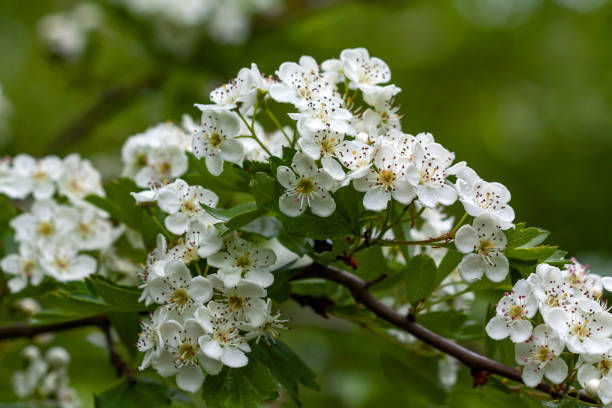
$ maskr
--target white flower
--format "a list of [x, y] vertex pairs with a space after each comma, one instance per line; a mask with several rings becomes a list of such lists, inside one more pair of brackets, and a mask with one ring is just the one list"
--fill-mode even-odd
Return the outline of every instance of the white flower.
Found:
[[185, 310], [206, 302], [211, 299], [213, 293], [211, 283], [207, 278], [200, 276], [192, 277], [187, 267], [182, 262], [173, 260], [165, 265], [164, 277], [154, 279], [147, 283], [150, 295], [157, 304], [164, 305], [170, 310], [175, 310], [180, 314]]
[[381, 146], [375, 154], [373, 162], [375, 166], [371, 167], [368, 172], [364, 177], [353, 180], [353, 186], [358, 191], [365, 191], [366, 193], [363, 200], [363, 204], [365, 208], [375, 211], [381, 211], [385, 209], [391, 197], [402, 204], [408, 204], [416, 197], [416, 192], [413, 185], [406, 175], [412, 165], [407, 158], [400, 157], [397, 151], [391, 146]]
[[459, 198], [468, 214], [475, 217], [485, 213], [493, 214], [499, 218], [502, 229], [507, 229], [512, 227], [512, 222], [515, 216], [514, 211], [508, 204], [511, 198], [510, 193], [506, 187], [499, 183], [495, 182], [491, 183], [481, 180], [473, 170], [468, 167], [465, 167], [457, 172], [457, 177], [456, 188], [459, 195]]
[[223, 247], [223, 242], [217, 231], [214, 227], [208, 227], [199, 221], [191, 221], [185, 235], [174, 248], [171, 249], [171, 257], [182, 261], [183, 263], [188, 264], [193, 261], [197, 261], [201, 258], [205, 258], [219, 251]]
[[336, 205], [334, 200], [329, 191], [333, 189], [334, 185], [333, 179], [324, 170], [318, 169], [314, 161], [303, 153], [297, 152], [293, 158], [291, 168], [284, 166], [277, 167], [277, 178], [279, 182], [286, 190], [279, 199], [279, 208], [285, 214], [292, 217], [300, 216], [309, 206], [313, 213], [322, 217], [326, 217], [330, 215], [335, 211]]
[[160, 307], [141, 320], [141, 331], [138, 335], [138, 339], [136, 345], [138, 351], [145, 353], [143, 360], [138, 370], [143, 370], [150, 366], [152, 361], [159, 355], [164, 344], [161, 335], [160, 328], [168, 319], [168, 309]]
[[69, 198], [72, 203], [77, 204], [81, 204], [85, 203], [84, 198], [91, 193], [99, 196], [106, 196], [102, 186], [100, 173], [94, 168], [88, 160], [82, 158], [77, 154], [72, 154], [64, 158], [63, 163], [64, 171], [58, 182], [59, 192]]
[[534, 329], [531, 336], [527, 342], [519, 343], [515, 345], [515, 350], [516, 362], [520, 365], [524, 366], [522, 372], [522, 378], [525, 384], [530, 387], [535, 387], [542, 381], [542, 377], [546, 376], [549, 380], [555, 384], [561, 383], [566, 377], [568, 373], [568, 367], [564, 360], [559, 357], [564, 348], [564, 342], [554, 330], [545, 324], [541, 324]]
[[600, 354], [581, 354], [579, 362], [579, 367], [577, 377], [578, 382], [583, 386], [589, 395], [595, 396], [599, 396], [603, 404], [609, 404], [612, 400], [612, 352], [608, 351]]
[[202, 119], [201, 128], [194, 136], [192, 149], [194, 154], [197, 158], [205, 157], [205, 163], [208, 170], [212, 175], [217, 176], [221, 174], [223, 170], [223, 162], [228, 161], [234, 163], [241, 163], [244, 153], [242, 145], [238, 140], [234, 139], [238, 134], [240, 130], [240, 121], [235, 113], [223, 110], [219, 111], [209, 109], [202, 112]]
[[[264, 323], [266, 316], [266, 304], [262, 297], [266, 296], [266, 290], [257, 284], [244, 280], [237, 283], [235, 287], [231, 288], [226, 288], [223, 281], [217, 275], [211, 275], [210, 280], [216, 291], [220, 293], [221, 297], [216, 301], [212, 301], [208, 304], [209, 310], [227, 310], [227, 314], [222, 316], [234, 321], [237, 324], [243, 324], [258, 326]], [[214, 305], [223, 304], [221, 308]]]
[[63, 240], [52, 245], [46, 246], [43, 250], [40, 262], [42, 266], [48, 274], [57, 280], [63, 282], [77, 280], [81, 280], [95, 272], [97, 267], [97, 262], [92, 256], [77, 253], [77, 246], [75, 242]]
[[13, 164], [13, 170], [17, 178], [26, 184], [36, 200], [42, 200], [52, 198], [56, 188], [55, 184], [62, 174], [63, 168], [61, 159], [55, 156], [48, 156], [41, 159], [37, 160], [28, 155], [23, 154], [15, 156]]
[[367, 174], [373, 162], [372, 158], [375, 152], [374, 148], [364, 142], [356, 140], [344, 141], [341, 145], [336, 148], [336, 156], [346, 168], [347, 168], [351, 171], [345, 176], [349, 179], [355, 179], [363, 177]]
[[609, 337], [612, 333], [612, 315], [603, 309], [600, 304], [594, 301], [585, 298], [576, 300], [573, 306], [565, 309], [558, 307], [551, 309], [545, 317], [548, 324], [565, 340], [568, 350], [574, 353], [590, 353], [594, 354], [607, 352], [612, 346], [612, 341]]
[[559, 268], [543, 263], [536, 266], [536, 272], [530, 275], [527, 279], [532, 285], [534, 291], [534, 295], [538, 298], [540, 313], [546, 322], [547, 316], [551, 308], [562, 307], [566, 307], [573, 298], [571, 288], [565, 277], [565, 273], [559, 270]]
[[318, 95], [309, 99], [305, 109], [300, 113], [289, 113], [289, 117], [297, 121], [297, 129], [300, 135], [306, 135], [310, 132], [326, 129], [335, 132], [345, 134], [353, 134], [354, 130], [349, 123], [352, 118], [351, 112], [344, 108], [342, 99], [335, 96], [326, 96]]
[[435, 143], [426, 144], [414, 143], [412, 151], [412, 166], [406, 175], [415, 185], [416, 193], [420, 201], [427, 207], [434, 207], [439, 203], [446, 206], [450, 205], [456, 201], [457, 197], [457, 191], [446, 181], [447, 171], [455, 156], [439, 144]]
[[19, 254], [9, 254], [0, 261], [0, 266], [4, 272], [10, 275], [15, 275], [8, 282], [8, 286], [11, 292], [17, 292], [26, 287], [29, 283], [35, 286], [41, 282], [44, 276], [44, 271], [39, 264], [38, 259], [40, 255], [35, 246], [27, 242], [22, 242], [19, 247]]
[[336, 159], [338, 151], [344, 140], [344, 134], [332, 131], [328, 129], [324, 129], [313, 132], [309, 130], [305, 132], [299, 142], [303, 152], [314, 160], [321, 160], [321, 165], [326, 172], [336, 180], [340, 181], [345, 178], [345, 174], [341, 165]]
[[285, 324], [289, 320], [280, 319], [280, 312], [272, 313], [272, 303], [271, 299], [267, 299], [266, 302], [264, 322], [259, 325], [254, 325], [250, 323], [245, 324], [240, 328], [247, 331], [246, 337], [248, 340], [255, 339], [257, 344], [262, 336], [268, 343], [273, 342], [280, 336], [276, 329], [287, 329]]
[[171, 232], [178, 235], [182, 235], [187, 229], [190, 222], [198, 220], [207, 221], [211, 218], [202, 206], [202, 204], [213, 207], [218, 203], [218, 197], [215, 193], [200, 186], [189, 186], [186, 182], [181, 179], [177, 179], [176, 181], [163, 187], [158, 194], [157, 201], [160, 208], [165, 212], [170, 214], [165, 220], [165, 226]]
[[297, 64], [293, 62], [284, 62], [279, 68], [276, 73], [281, 82], [270, 86], [270, 97], [279, 102], [292, 104], [297, 108], [301, 110], [306, 110], [310, 99], [319, 95], [331, 95], [331, 90], [329, 85], [319, 74], [319, 69], [315, 60], [309, 56], [302, 56]]
[[458, 267], [458, 271], [466, 282], [471, 283], [482, 278], [483, 274], [490, 280], [494, 282], [500, 282], [504, 280], [508, 273], [509, 269], [509, 264], [507, 259], [503, 254], [507, 242], [506, 237], [501, 228], [496, 217], [486, 214], [476, 217], [473, 221], [472, 226], [468, 225], [464, 225], [456, 232], [455, 239], [455, 244], [457, 248], [461, 253], [468, 254], [462, 260]]
[[251, 350], [245, 338], [240, 332], [232, 320], [218, 316], [206, 307], [202, 306], [195, 313], [197, 320], [207, 333], [199, 338], [199, 344], [204, 354], [210, 358], [219, 361], [225, 365], [235, 368], [246, 366], [249, 360], [244, 352], [250, 352]]
[[489, 321], [486, 326], [486, 332], [492, 339], [499, 340], [503, 339], [509, 336], [514, 343], [518, 343], [526, 341], [531, 335], [533, 326], [529, 320], [534, 317], [538, 309], [538, 302], [534, 295], [530, 284], [526, 280], [522, 279], [517, 281], [511, 293], [507, 293], [496, 306], [496, 316]]
[[153, 361], [153, 365], [159, 374], [165, 377], [176, 374], [176, 380], [178, 387], [186, 391], [195, 392], [201, 387], [204, 381], [204, 375], [201, 366], [210, 374], [214, 375], [220, 372], [222, 365], [216, 361], [207, 357], [202, 351], [197, 340], [206, 334], [201, 325], [194, 319], [188, 319], [182, 324], [174, 320], [167, 320], [160, 328], [161, 337], [165, 345], [159, 356]]
[[43, 200], [39, 201], [35, 201], [29, 212], [21, 214], [11, 220], [9, 225], [16, 231], [15, 239], [20, 242], [47, 243], [54, 242], [60, 237], [68, 235], [76, 226], [78, 218], [78, 213], [75, 208], [64, 205], [58, 205], [54, 200]]
[[115, 239], [114, 229], [109, 221], [100, 217], [99, 212], [89, 207], [85, 207], [79, 210], [79, 218], [75, 230], [75, 234], [79, 248], [82, 250], [100, 250], [109, 247]]
[[22, 356], [28, 364], [25, 370], [19, 370], [14, 372], [12, 379], [13, 391], [21, 398], [25, 398], [33, 393], [48, 369], [48, 365], [42, 357], [39, 349], [35, 346], [27, 346], [22, 351]]
[[252, 63], [250, 68], [242, 68], [235, 79], [214, 89], [210, 94], [210, 99], [215, 105], [206, 105], [196, 104], [196, 107], [203, 111], [211, 109], [233, 110], [240, 104], [240, 111], [246, 113], [255, 105], [258, 89], [264, 85], [264, 80], [256, 64]]
[[449, 355], [444, 355], [438, 362], [438, 378], [441, 384], [447, 389], [452, 388], [455, 384], [457, 380], [458, 372], [460, 368], [458, 360], [453, 357]]
[[273, 276], [269, 271], [270, 267], [276, 262], [276, 255], [272, 249], [255, 247], [245, 240], [236, 237], [227, 242], [225, 251], [217, 253], [208, 257], [207, 261], [209, 265], [218, 268], [217, 275], [227, 288], [235, 287], [243, 278], [262, 287], [270, 286], [274, 280]]
[[374, 85], [387, 82], [391, 79], [391, 73], [387, 64], [379, 58], [374, 57], [370, 57], [368, 51], [364, 48], [356, 48], [354, 49], [346, 49], [341, 52], [340, 59], [342, 63], [344, 73], [351, 82], [359, 87], [365, 85]]

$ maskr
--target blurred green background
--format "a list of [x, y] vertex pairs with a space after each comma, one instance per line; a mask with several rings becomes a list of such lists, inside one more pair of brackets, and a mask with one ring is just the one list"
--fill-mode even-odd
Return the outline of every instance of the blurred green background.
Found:
[[[594, 272], [606, 274], [605, 268], [610, 268], [612, 218], [609, 213], [612, 191], [608, 178], [612, 172], [612, 3], [604, 0], [532, 0], [290, 1], [277, 17], [256, 17], [250, 38], [241, 46], [221, 46], [203, 37], [193, 39], [192, 52], [172, 52], [155, 42], [155, 26], [129, 16], [123, 9], [102, 3], [106, 16], [101, 28], [93, 32], [85, 55], [76, 62], [65, 62], [48, 54], [35, 29], [42, 15], [71, 8], [77, 1], [42, 1], [4, 0], [0, 2], [0, 83], [13, 106], [9, 132], [0, 144], [1, 155], [23, 152], [39, 155], [76, 151], [91, 159], [108, 177], [120, 173], [119, 149], [127, 137], [163, 120], [179, 121], [183, 113], [197, 114], [193, 102], [207, 103], [209, 90], [233, 77], [239, 69], [255, 61], [263, 72], [272, 73], [283, 61], [294, 61], [306, 53], [320, 61], [338, 56], [342, 49], [363, 46], [390, 64], [393, 82], [404, 90], [399, 96], [404, 132], [430, 131], [461, 160], [466, 160], [484, 179], [503, 182], [512, 192], [517, 219], [553, 232], [551, 241], [594, 266]], [[306, 314], [307, 327], [301, 327], [296, 317], [293, 330], [286, 338], [320, 375], [323, 393], [305, 392], [305, 406], [353, 407], [370, 406], [405, 406], [412, 390], [402, 386], [401, 378], [390, 379], [382, 374], [380, 353], [366, 333]]]

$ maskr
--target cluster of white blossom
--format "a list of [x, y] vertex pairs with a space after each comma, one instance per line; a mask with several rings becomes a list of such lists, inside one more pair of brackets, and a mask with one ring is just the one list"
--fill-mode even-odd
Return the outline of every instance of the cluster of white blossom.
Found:
[[195, 29], [201, 27], [205, 27], [210, 35], [215, 41], [226, 44], [238, 44], [243, 42], [248, 36], [250, 29], [250, 22], [252, 15], [263, 14], [276, 14], [282, 6], [281, 0], [189, 0], [185, 1], [165, 0], [116, 0], [116, 2], [125, 4], [126, 8], [135, 14], [156, 19], [163, 23], [182, 29]]
[[29, 208], [11, 220], [10, 225], [15, 232], [14, 240], [19, 244], [17, 252], [9, 254], [0, 261], [0, 266], [11, 278], [7, 284], [12, 292], [17, 292], [29, 284], [38, 285], [46, 275], [60, 281], [80, 280], [97, 271], [96, 258], [81, 252], [107, 249], [121, 233], [120, 229], [113, 227], [107, 214], [86, 202], [85, 197], [90, 194], [104, 196], [99, 172], [87, 161], [75, 153], [62, 159], [52, 156], [36, 159], [28, 155], [22, 154], [15, 157], [0, 160], [0, 193], [16, 200], [23, 200], [23, 206]]
[[[156, 202], [161, 210], [168, 214], [164, 222], [167, 230], [180, 237], [176, 245], [169, 248], [166, 238], [160, 234], [155, 249], [148, 255], [146, 265], [141, 276], [143, 293], [141, 299], [147, 304], [158, 304], [157, 309], [141, 322], [142, 330], [137, 345], [138, 349], [145, 354], [140, 370], [152, 366], [162, 376], [176, 375], [177, 386], [193, 393], [200, 388], [207, 374], [217, 375], [224, 365], [231, 367], [241, 367], [247, 365], [250, 340], [264, 338], [273, 340], [277, 335], [276, 328], [284, 327], [279, 315], [272, 313], [272, 301], [266, 298], [266, 289], [275, 281], [271, 271], [278, 266], [279, 261], [273, 249], [259, 245], [233, 233], [222, 236], [214, 224], [220, 222], [208, 213], [204, 206], [215, 208], [219, 199], [215, 193], [200, 186], [190, 186], [180, 178], [157, 189], [154, 197], [147, 200]], [[202, 272], [200, 260], [206, 260], [206, 269]]]
[[76, 5], [72, 10], [47, 15], [40, 20], [38, 24], [38, 31], [42, 40], [51, 53], [70, 60], [76, 60], [81, 56], [87, 47], [90, 32], [100, 26], [104, 17], [103, 12], [98, 4], [86, 2]]
[[[448, 276], [434, 296], [433, 310], [469, 307], [473, 294], [462, 293], [469, 283], [486, 276], [497, 283], [508, 275], [508, 263], [503, 253], [506, 242], [503, 230], [513, 227], [514, 212], [509, 205], [510, 193], [503, 185], [484, 181], [463, 162], [453, 164], [455, 156], [434, 140], [430, 133], [403, 134], [394, 100], [400, 89], [394, 85], [386, 85], [392, 75], [385, 62], [369, 55], [367, 49], [345, 49], [338, 59], [326, 60], [320, 66], [312, 57], [302, 56], [298, 63], [284, 62], [273, 77], [263, 76], [255, 64], [240, 70], [236, 78], [212, 91], [210, 97], [212, 104], [195, 104], [202, 113], [200, 124], [188, 120], [184, 130], [169, 124], [160, 125], [129, 139], [123, 149], [124, 174], [134, 179], [140, 187], [149, 189], [132, 194], [139, 204], [157, 204], [167, 215], [164, 223], [168, 231], [181, 237], [177, 246], [168, 249], [164, 236], [159, 238], [157, 248], [150, 254], [143, 280], [143, 300], [161, 305], [144, 323], [139, 348], [146, 353], [142, 368], [152, 365], [161, 375], [177, 374], [177, 382], [181, 388], [192, 391], [200, 387], [204, 378], [200, 365], [210, 374], [218, 372], [223, 364], [233, 367], [247, 364], [248, 338], [260, 335], [280, 322], [271, 313], [271, 303], [262, 300], [273, 279], [274, 252], [254, 247], [236, 233], [221, 237], [214, 224], [219, 222], [206, 209], [217, 205], [218, 197], [204, 186], [189, 185], [179, 177], [187, 171], [187, 151], [202, 160], [210, 174], [222, 177], [225, 161], [242, 167], [244, 160], [266, 162], [271, 156], [282, 157], [286, 146], [297, 150], [288, 166], [278, 166], [275, 177], [284, 190], [278, 201], [280, 212], [291, 217], [298, 217], [308, 210], [321, 217], [328, 217], [336, 211], [334, 193], [341, 187], [350, 186], [364, 194], [363, 205], [368, 211], [384, 211], [394, 200], [406, 206], [413, 204], [424, 221], [420, 228], [411, 228], [412, 237], [427, 239], [452, 234], [453, 219], [444, 216], [444, 208], [460, 200], [468, 215], [475, 217], [472, 225], [465, 225], [456, 232], [456, 246], [465, 256], [455, 273]], [[295, 124], [283, 126], [268, 106], [273, 102], [291, 104], [296, 111], [288, 114]], [[270, 132], [256, 119], [264, 111], [277, 128]], [[439, 263], [447, 249], [421, 247]], [[207, 261], [204, 276], [200, 273], [200, 259]], [[390, 230], [382, 232], [383, 238], [393, 238]], [[453, 304], [443, 301], [457, 294]]]
[[38, 347], [31, 345], [24, 348], [21, 354], [27, 364], [24, 370], [17, 371], [13, 374], [12, 383], [15, 394], [22, 399], [30, 400], [34, 403], [39, 402], [47, 406], [57, 406], [61, 408], [77, 408], [82, 406], [75, 390], [70, 387], [67, 369], [70, 360], [70, 356], [64, 348], [58, 347], [52, 347], [43, 355]]
[[603, 289], [612, 290], [612, 278], [590, 273], [589, 268], [574, 260], [563, 269], [544, 263], [538, 265], [534, 273], [516, 282], [511, 292], [505, 294], [496, 306], [496, 315], [487, 323], [486, 332], [491, 338], [499, 340], [509, 337], [515, 344], [516, 362], [523, 367], [522, 378], [527, 386], [537, 386], [544, 376], [554, 384], [560, 384], [568, 377], [569, 361], [578, 381], [590, 395], [599, 397], [603, 404], [611, 404], [612, 397], [612, 316], [602, 295]]

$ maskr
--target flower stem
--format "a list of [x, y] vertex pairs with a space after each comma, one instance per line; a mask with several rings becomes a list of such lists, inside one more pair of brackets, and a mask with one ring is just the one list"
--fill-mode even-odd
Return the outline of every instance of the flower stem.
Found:
[[271, 152], [270, 152], [264, 144], [260, 141], [255, 132], [253, 127], [249, 125], [248, 121], [246, 119], [238, 109], [236, 109], [236, 111], [238, 115], [252, 135], [252, 137], [269, 156], [272, 156]]

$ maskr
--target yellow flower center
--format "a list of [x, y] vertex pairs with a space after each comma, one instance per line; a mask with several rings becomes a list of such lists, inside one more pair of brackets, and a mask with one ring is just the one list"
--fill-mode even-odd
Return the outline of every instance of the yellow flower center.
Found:
[[308, 178], [302, 178], [298, 181], [296, 190], [300, 193], [306, 195], [307, 195], [313, 192], [315, 188], [315, 186], [312, 180]]
[[396, 178], [395, 174], [390, 170], [384, 170], [379, 174], [378, 179], [378, 183], [382, 185], [387, 187], [391, 186], [394, 182]]
[[39, 225], [37, 230], [38, 234], [44, 236], [48, 236], [52, 235], [55, 231], [54, 225], [51, 223], [47, 221], [42, 221]]
[[206, 134], [205, 137], [207, 137], [207, 138], [209, 142], [212, 147], [217, 147], [222, 143], [221, 136], [218, 132], [214, 132], [210, 134]]
[[178, 354], [178, 359], [181, 361], [190, 361], [195, 360], [197, 352], [196, 348], [191, 344], [186, 342], [180, 346]]
[[174, 292], [170, 300], [172, 302], [178, 305], [179, 306], [183, 306], [187, 304], [189, 300], [189, 298], [188, 294], [186, 290], [182, 288], [177, 288]]

